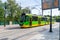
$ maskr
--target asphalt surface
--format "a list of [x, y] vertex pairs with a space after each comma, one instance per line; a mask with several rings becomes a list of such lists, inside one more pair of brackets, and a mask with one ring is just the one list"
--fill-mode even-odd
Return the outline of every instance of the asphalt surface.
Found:
[[42, 32], [40, 32], [27, 40], [59, 40], [59, 23], [55, 23], [57, 24], [53, 25], [53, 30], [52, 28], [53, 32], [49, 32], [49, 29], [46, 30]]
[[[2, 28], [2, 30], [0, 30], [0, 40], [28, 40], [32, 37], [34, 37], [34, 35], [38, 34], [47, 30], [48, 28], [49, 30], [49, 25], [41, 26], [33, 28], [22, 29], [18, 26], [20, 25], [15, 25], [13, 26], [6, 26], [6, 28]], [[54, 26], [52, 27], [57, 26], [58, 23], [56, 23], [52, 25]]]

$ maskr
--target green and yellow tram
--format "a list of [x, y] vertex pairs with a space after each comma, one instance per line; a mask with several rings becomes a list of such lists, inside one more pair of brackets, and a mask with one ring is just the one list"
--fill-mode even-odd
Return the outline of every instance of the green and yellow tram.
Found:
[[50, 23], [48, 19], [50, 19], [45, 17], [35, 15], [29, 14], [22, 14], [22, 16], [20, 18], [20, 26], [23, 28], [27, 28], [40, 26], [46, 25]]

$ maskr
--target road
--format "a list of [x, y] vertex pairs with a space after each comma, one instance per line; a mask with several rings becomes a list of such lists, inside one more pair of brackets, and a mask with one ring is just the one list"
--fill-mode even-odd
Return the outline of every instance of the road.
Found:
[[[20, 27], [15, 25], [15, 27], [8, 27], [8, 25], [5, 29], [1, 30], [0, 31], [0, 40], [26, 40], [39, 33], [47, 30], [48, 28], [49, 30], [49, 25], [42, 26], [38, 27], [32, 28], [21, 29]], [[55, 23], [54, 25], [53, 23], [53, 27], [57, 25], [59, 23]]]

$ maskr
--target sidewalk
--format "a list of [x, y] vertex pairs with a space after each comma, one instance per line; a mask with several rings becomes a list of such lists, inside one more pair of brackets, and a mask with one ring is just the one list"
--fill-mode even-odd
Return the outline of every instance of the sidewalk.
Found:
[[6, 28], [18, 27], [20, 27], [19, 24], [15, 24], [11, 25], [6, 25], [6, 27], [3, 26], [5, 25], [0, 25], [0, 30], [4, 30]]
[[38, 32], [40, 33], [33, 36], [29, 39], [27, 40], [59, 40], [59, 24], [56, 24], [53, 28], [53, 32], [51, 33], [50, 34], [49, 29], [45, 31], [42, 32]]

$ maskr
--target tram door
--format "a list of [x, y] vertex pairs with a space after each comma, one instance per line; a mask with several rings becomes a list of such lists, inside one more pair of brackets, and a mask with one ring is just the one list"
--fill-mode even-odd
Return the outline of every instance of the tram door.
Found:
[[41, 24], [44, 25], [46, 24], [46, 21], [47, 19], [43, 17], [41, 19]]
[[30, 25], [30, 18], [27, 14], [25, 17], [24, 26], [29, 27]]
[[32, 16], [32, 26], [38, 26], [38, 17], [36, 16]]
[[29, 16], [25, 14], [22, 14], [20, 18], [20, 25], [23, 27], [29, 27]]

